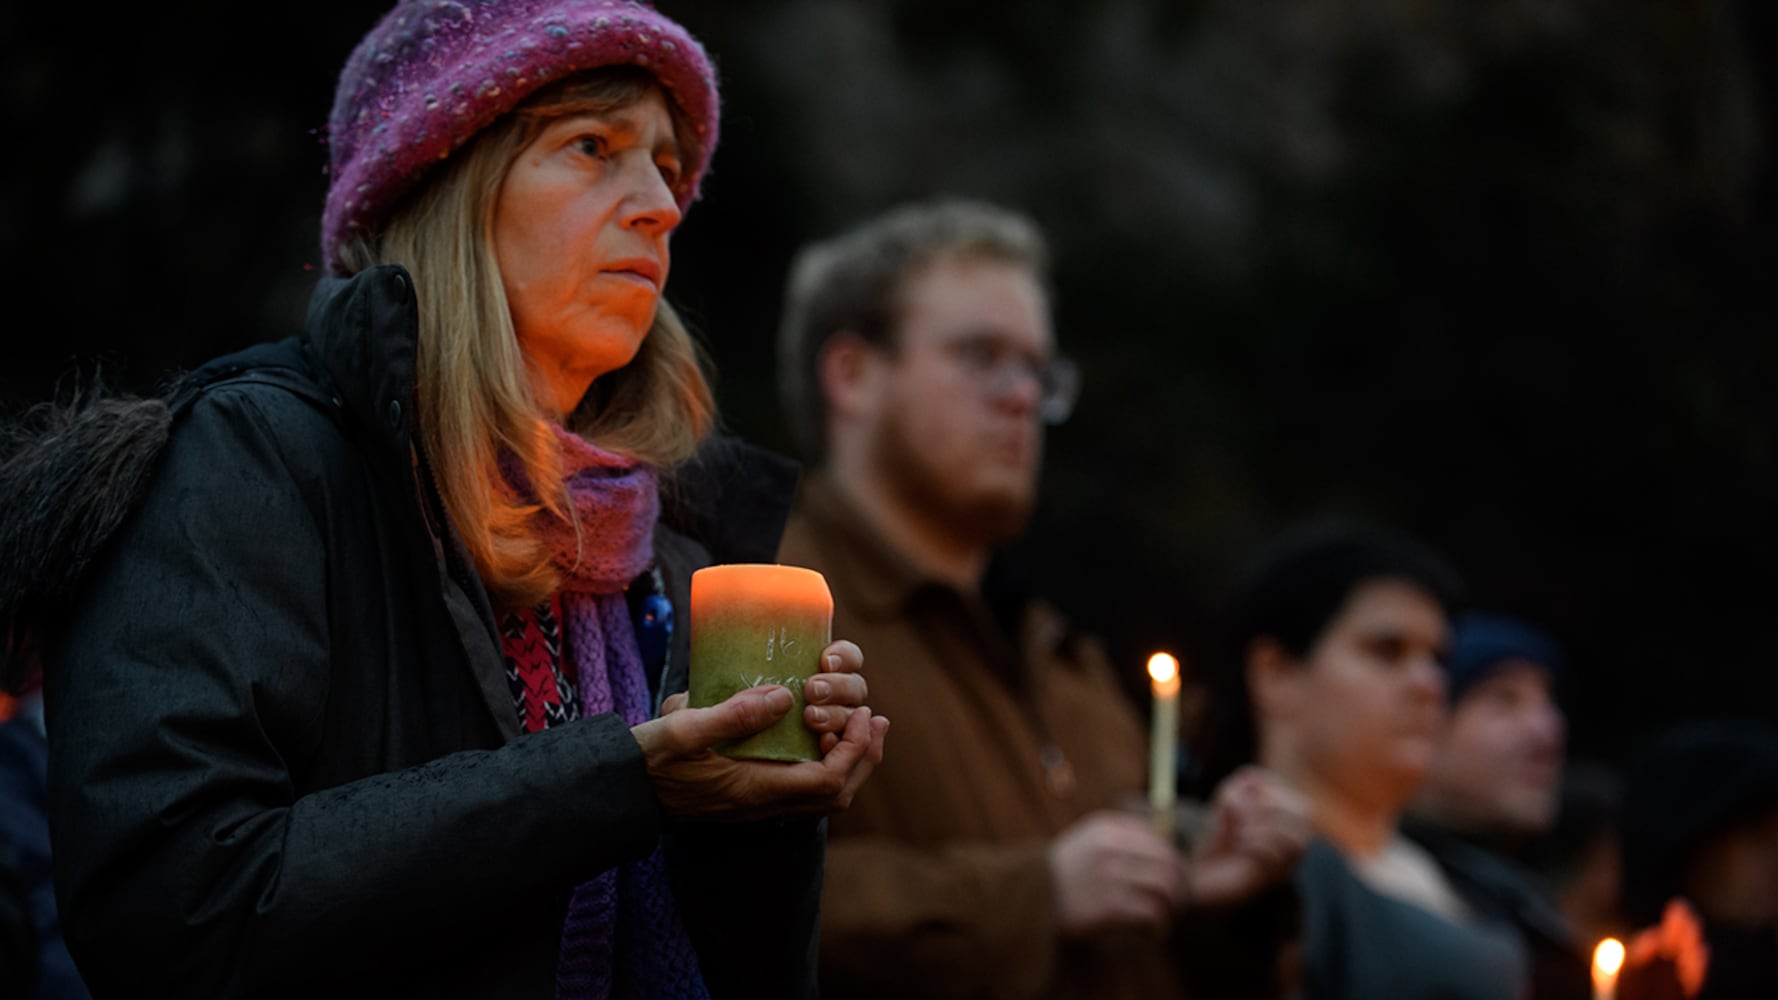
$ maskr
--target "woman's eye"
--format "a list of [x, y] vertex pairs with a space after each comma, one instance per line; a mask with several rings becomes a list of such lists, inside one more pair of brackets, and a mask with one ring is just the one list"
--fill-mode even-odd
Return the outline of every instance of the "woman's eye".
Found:
[[601, 136], [589, 135], [581, 137], [578, 141], [581, 151], [586, 155], [593, 158], [603, 158], [607, 151], [606, 140]]
[[663, 161], [657, 163], [657, 168], [663, 180], [669, 188], [677, 188], [681, 177], [681, 167], [677, 161]]

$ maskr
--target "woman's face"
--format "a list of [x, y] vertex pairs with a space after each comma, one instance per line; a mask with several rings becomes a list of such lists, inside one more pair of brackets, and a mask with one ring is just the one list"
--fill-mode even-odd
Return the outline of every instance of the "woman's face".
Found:
[[1396, 808], [1407, 799], [1429, 766], [1443, 717], [1446, 684], [1441, 661], [1448, 643], [1448, 624], [1441, 606], [1417, 586], [1392, 580], [1377, 580], [1358, 585], [1338, 615], [1330, 622], [1297, 671], [1296, 699], [1304, 763], [1317, 772], [1321, 781], [1380, 808]]
[[558, 416], [571, 412], [596, 378], [630, 363], [650, 329], [669, 265], [669, 236], [681, 217], [671, 189], [680, 169], [680, 153], [667, 103], [657, 88], [650, 88], [639, 101], [609, 112], [570, 116], [553, 121], [518, 155], [501, 184], [494, 210], [493, 245], [520, 348], [532, 371], [540, 402]]

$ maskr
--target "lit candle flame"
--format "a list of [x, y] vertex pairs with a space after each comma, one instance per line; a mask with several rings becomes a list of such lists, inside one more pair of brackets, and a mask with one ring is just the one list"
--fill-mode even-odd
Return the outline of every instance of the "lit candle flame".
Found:
[[1596, 947], [1594, 955], [1594, 965], [1597, 970], [1609, 976], [1614, 976], [1621, 970], [1625, 957], [1625, 946], [1615, 938], [1606, 938]]
[[1626, 957], [1626, 947], [1617, 939], [1607, 937], [1599, 943], [1594, 952], [1591, 974], [1594, 1000], [1615, 1000], [1617, 979]]
[[1178, 677], [1179, 665], [1177, 659], [1172, 655], [1162, 652], [1156, 652], [1148, 661], [1147, 669], [1150, 676], [1157, 685], [1167, 686]]

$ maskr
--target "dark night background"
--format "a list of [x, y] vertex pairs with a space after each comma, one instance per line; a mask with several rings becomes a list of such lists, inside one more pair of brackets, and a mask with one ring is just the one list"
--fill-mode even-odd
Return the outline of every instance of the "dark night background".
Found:
[[[1088, 374], [1076, 419], [1053, 433], [1044, 504], [1027, 557], [1040, 584], [1110, 643], [1133, 681], [1151, 647], [1197, 651], [1216, 597], [1244, 555], [1295, 518], [1333, 512], [1392, 523], [1426, 537], [1465, 570], [1478, 603], [1531, 616], [1564, 639], [1575, 665], [1570, 707], [1575, 751], [1613, 761], [1662, 724], [1707, 713], [1778, 718], [1773, 626], [1778, 620], [1778, 323], [1771, 297], [1778, 100], [1778, 6], [1767, 0], [1351, 0], [1227, 0], [995, 3], [662, 0], [717, 56], [725, 86], [724, 138], [702, 200], [679, 235], [671, 293], [709, 341], [730, 429], [768, 445], [788, 447], [771, 381], [783, 268], [796, 245], [902, 199], [948, 192], [983, 196], [1028, 210], [1053, 236], [1061, 342]], [[295, 330], [315, 275], [326, 118], [339, 65], [387, 3], [253, 4], [211, 1], [95, 8], [11, 3], [0, 10], [0, 91], [7, 142], [0, 231], [12, 315], [0, 363], [0, 408], [9, 414], [52, 395], [75, 365], [132, 390], [226, 350]]]

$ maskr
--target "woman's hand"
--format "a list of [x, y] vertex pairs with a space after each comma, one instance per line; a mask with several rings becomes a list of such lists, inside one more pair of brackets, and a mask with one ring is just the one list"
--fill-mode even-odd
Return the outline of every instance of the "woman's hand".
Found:
[[742, 822], [773, 818], [824, 815], [847, 808], [858, 789], [881, 760], [889, 719], [873, 717], [868, 707], [850, 707], [839, 731], [824, 734], [824, 757], [818, 761], [790, 764], [767, 761], [730, 760], [709, 748], [756, 733], [777, 722], [795, 703], [788, 689], [775, 685], [743, 690], [717, 706], [688, 709], [683, 692], [665, 700], [662, 717], [631, 728], [644, 753], [648, 773], [664, 812], [674, 820]]
[[838, 743], [852, 712], [864, 706], [868, 696], [867, 684], [861, 673], [863, 666], [863, 654], [859, 647], [850, 641], [841, 640], [832, 643], [823, 650], [821, 662], [825, 672], [813, 675], [805, 682], [803, 690], [805, 699], [804, 720], [807, 727], [820, 735], [820, 747], [824, 754], [830, 752]]

